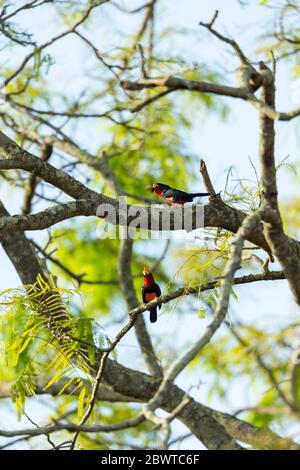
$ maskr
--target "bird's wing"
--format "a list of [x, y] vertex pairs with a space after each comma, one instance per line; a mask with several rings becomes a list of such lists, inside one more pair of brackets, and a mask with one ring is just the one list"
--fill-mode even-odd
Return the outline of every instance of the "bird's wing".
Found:
[[169, 189], [165, 191], [163, 191], [163, 194], [166, 199], [172, 199], [174, 203], [185, 199], [187, 195], [188, 194], [180, 190], [174, 189]]
[[168, 189], [163, 189], [162, 192], [163, 196], [166, 197], [172, 197], [174, 192], [174, 190], [170, 188], [166, 188]]
[[173, 200], [171, 201], [176, 202], [178, 199], [178, 192], [176, 190], [172, 189], [168, 189], [168, 190], [163, 191], [163, 196], [168, 200]]

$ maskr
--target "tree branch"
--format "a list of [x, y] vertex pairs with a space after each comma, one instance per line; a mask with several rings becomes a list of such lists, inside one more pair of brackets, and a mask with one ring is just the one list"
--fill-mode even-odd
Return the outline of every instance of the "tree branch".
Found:
[[219, 12], [220, 11], [216, 10], [212, 19], [209, 23], [201, 22], [199, 24], [206, 29], [220, 40], [228, 44], [232, 47], [236, 54], [239, 58], [242, 63], [250, 67], [255, 71], [255, 70], [249, 60], [245, 55], [236, 41], [223, 35], [213, 28], [215, 22], [218, 16]]
[[[276, 175], [275, 157], [274, 154], [275, 138], [274, 121], [262, 112], [260, 114], [260, 150], [259, 148], [261, 166], [262, 198], [261, 208], [264, 225], [264, 233], [272, 252], [278, 259], [288, 281], [296, 302], [300, 305], [300, 250], [298, 244], [285, 235], [278, 205]], [[264, 79], [262, 87], [262, 101], [273, 108], [275, 104], [275, 89], [274, 76], [272, 72], [265, 64], [261, 63], [260, 66]]]
[[[38, 184], [38, 180], [35, 174], [31, 173], [28, 179], [27, 186], [26, 184], [24, 199], [22, 207], [22, 213], [25, 215], [30, 213], [31, 211], [32, 203], [33, 197], [34, 199], [35, 190]], [[51, 157], [53, 148], [52, 145], [46, 144], [44, 144], [42, 148], [41, 160], [47, 162], [50, 158]]]
[[[134, 213], [124, 221], [117, 201], [91, 190], [65, 172], [54, 167], [22, 149], [2, 133], [0, 133], [0, 149], [6, 160], [0, 160], [0, 169], [21, 169], [31, 172], [79, 201], [54, 206], [38, 213], [25, 216], [16, 215], [0, 219], [0, 234], [29, 230], [38, 230], [47, 228], [59, 222], [75, 216], [90, 216], [95, 215], [99, 204], [106, 204], [116, 210], [116, 219], [112, 223], [131, 226], [135, 222], [137, 213], [145, 214], [145, 207], [135, 206], [126, 206], [126, 214]], [[204, 207], [204, 226], [222, 228], [236, 233], [247, 214], [229, 206], [216, 197], [209, 204]], [[170, 230], [181, 229], [181, 227], [176, 227], [174, 214], [170, 208], [153, 209], [147, 208], [146, 217], [140, 222], [140, 227], [153, 230], [164, 230], [160, 220], [160, 210], [166, 211], [170, 216]], [[270, 252], [270, 248], [264, 234], [262, 225], [258, 224], [248, 236], [248, 240]], [[190, 212], [193, 229], [199, 228], [197, 224], [197, 205], [181, 209], [181, 215]], [[290, 248], [298, 257], [300, 243], [288, 237]], [[114, 182], [115, 177], [107, 167], [106, 176], [114, 189], [119, 185]], [[153, 228], [153, 216], [158, 225]], [[185, 219], [182, 215], [182, 224]]]
[[[199, 293], [216, 288], [220, 288], [220, 283], [222, 278], [216, 279], [218, 280], [211, 281], [206, 284], [188, 288], [186, 287], [181, 288], [169, 294], [164, 295], [146, 304], [142, 304], [135, 308], [130, 311], [130, 315], [134, 315], [142, 313], [156, 306], [160, 305], [165, 304], [171, 301], [184, 296], [195, 295], [199, 295]], [[251, 274], [238, 277], [234, 278], [232, 282], [233, 285], [242, 285], [251, 283], [255, 282], [281, 280], [285, 279], [283, 271], [269, 271], [262, 274]]]
[[[294, 110], [287, 112], [280, 112], [273, 107], [265, 103], [257, 98], [249, 91], [247, 87], [234, 87], [193, 80], [183, 79], [172, 76], [170, 77], [161, 77], [145, 79], [134, 81], [125, 80], [121, 81], [121, 85], [125, 90], [138, 91], [149, 88], [157, 88], [164, 87], [171, 92], [183, 90], [216, 95], [241, 99], [249, 103], [258, 109], [271, 119], [282, 121], [289, 121], [300, 115], [300, 108], [298, 107]], [[141, 106], [145, 106], [152, 103], [142, 103]], [[156, 99], [160, 98], [158, 95]]]

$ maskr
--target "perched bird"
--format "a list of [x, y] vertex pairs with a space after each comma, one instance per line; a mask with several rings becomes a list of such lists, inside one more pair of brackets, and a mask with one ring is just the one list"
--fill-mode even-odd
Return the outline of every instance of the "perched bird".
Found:
[[149, 191], [156, 193], [160, 197], [164, 199], [171, 204], [176, 204], [183, 205], [188, 202], [192, 202], [194, 198], [199, 197], [205, 196], [209, 196], [211, 193], [187, 193], [178, 189], [173, 188], [165, 184], [160, 183], [156, 183], [151, 185], [146, 186], [146, 189], [151, 190]]
[[[144, 279], [142, 289], [142, 298], [144, 303], [147, 303], [161, 296], [161, 290], [158, 284], [155, 283], [153, 275], [150, 271], [149, 269], [144, 267], [143, 272]], [[155, 306], [149, 310], [150, 312], [150, 322], [154, 323], [155, 322], [157, 321], [157, 307]], [[159, 308], [161, 308], [161, 305], [159, 305]]]

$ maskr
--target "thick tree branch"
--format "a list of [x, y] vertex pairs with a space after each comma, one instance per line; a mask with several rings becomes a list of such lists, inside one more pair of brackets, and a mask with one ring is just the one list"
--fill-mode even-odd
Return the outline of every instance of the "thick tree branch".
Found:
[[[22, 149], [2, 133], [0, 133], [0, 150], [5, 159], [0, 161], [0, 169], [22, 169], [30, 172], [56, 187], [79, 201], [54, 206], [38, 213], [25, 216], [11, 216], [0, 219], [0, 234], [29, 230], [40, 230], [51, 226], [59, 222], [75, 216], [91, 216], [96, 214], [97, 209], [100, 204], [108, 204], [116, 210], [116, 219], [114, 223], [122, 225], [132, 225], [136, 219], [136, 213], [145, 211], [145, 207], [133, 206], [126, 206], [126, 212], [134, 215], [130, 216], [124, 221], [120, 214], [118, 202], [114, 199], [110, 198], [91, 190], [65, 172], [54, 167]], [[219, 198], [213, 198], [209, 205], [204, 207], [204, 227], [218, 227], [236, 233], [246, 215], [245, 213], [226, 204]], [[163, 230], [159, 215], [161, 210], [167, 211], [170, 215], [170, 231], [176, 228], [175, 219], [171, 208], [154, 209], [154, 213], [148, 207], [146, 217], [140, 225], [143, 228], [148, 228], [156, 230]], [[270, 248], [264, 234], [262, 225], [258, 224], [248, 236], [248, 240], [269, 252]], [[197, 205], [187, 209], [183, 208], [181, 211], [191, 210], [192, 224], [193, 229], [199, 228], [196, 215]], [[300, 246], [298, 242], [288, 237], [293, 252], [297, 254]], [[107, 168], [106, 176], [114, 189], [118, 186]], [[152, 219], [153, 215], [158, 225], [153, 228]]]
[[[224, 229], [235, 234], [246, 216], [244, 212], [229, 206], [220, 200], [216, 200], [204, 207], [204, 218], [203, 223], [197, 223], [197, 205], [186, 208], [177, 208], [178, 212], [175, 214], [180, 216], [181, 224], [179, 225], [172, 208], [165, 206], [156, 207], [151, 209], [144, 206], [122, 206], [122, 212], [117, 200], [93, 192], [93, 196], [88, 199], [79, 199], [76, 201], [52, 206], [40, 212], [33, 214], [26, 215], [3, 216], [0, 220], [0, 234], [5, 234], [22, 231], [37, 230], [41, 230], [52, 226], [62, 221], [78, 216], [96, 216], [97, 209], [102, 204], [106, 207], [112, 207], [115, 211], [116, 218], [109, 221], [114, 224], [135, 227], [138, 213], [144, 214], [139, 227], [153, 231], [165, 231], [184, 230], [184, 215], [187, 211], [187, 217], [191, 219], [191, 225], [193, 230], [205, 227], [212, 227]], [[247, 240], [270, 253], [270, 248], [264, 234], [262, 224], [258, 223], [248, 235]], [[298, 256], [299, 248], [299, 242], [289, 237], [287, 237], [296, 256]], [[168, 229], [162, 224], [160, 216], [163, 212], [170, 221]], [[128, 217], [124, 217], [127, 213]], [[60, 185], [60, 182], [55, 185]]]
[[0, 218], [0, 235], [17, 232], [31, 230], [40, 230], [48, 228], [62, 221], [78, 216], [95, 216], [99, 201], [92, 199], [79, 199], [75, 201], [67, 203], [55, 205], [40, 212], [27, 215], [4, 216]]
[[47, 162], [42, 160], [23, 149], [0, 131], [0, 152], [3, 159], [0, 160], [0, 170], [21, 169], [40, 177], [42, 179], [60, 189], [71, 197], [75, 199], [94, 196], [98, 194], [87, 188], [81, 183], [68, 174], [62, 171], [57, 169]]
[[133, 81], [125, 80], [121, 81], [121, 85], [125, 90], [134, 91], [139, 91], [144, 89], [164, 87], [171, 91], [182, 90], [186, 90], [204, 93], [211, 93], [217, 95], [225, 96], [243, 99], [245, 100], [250, 97], [249, 93], [246, 88], [232, 87], [225, 85], [220, 85], [207, 82], [202, 82], [194, 80], [188, 80], [172, 76], [170, 77], [160, 77], [144, 79], [141, 79], [137, 81]]
[[[191, 398], [188, 404], [176, 415], [210, 450], [232, 449], [239, 449], [234, 440], [230, 440], [224, 433], [224, 426], [227, 431], [235, 439], [260, 449], [298, 450], [299, 446], [289, 439], [280, 437], [265, 427], [258, 428], [232, 416], [209, 408]], [[160, 383], [158, 379], [143, 373], [126, 368], [114, 361], [108, 360], [106, 374], [109, 379], [114, 382], [113, 386], [102, 383], [97, 393], [97, 400], [143, 402], [148, 402]], [[169, 413], [181, 403], [186, 394], [175, 385], [170, 383], [162, 408]], [[48, 381], [47, 377], [39, 377], [37, 393], [57, 395], [64, 384], [63, 382], [51, 386], [46, 392], [43, 390]], [[9, 383], [5, 388], [6, 392], [1, 396], [10, 396], [10, 388]], [[72, 393], [72, 389], [66, 389], [66, 393]], [[13, 430], [10, 436], [14, 437]], [[72, 431], [77, 430], [72, 427]], [[219, 422], [224, 424], [215, 424]]]
[[281, 437], [268, 428], [264, 427], [259, 428], [237, 418], [225, 413], [221, 413], [217, 411], [213, 411], [213, 415], [226, 429], [232, 437], [234, 437], [239, 441], [250, 444], [254, 449], [263, 450], [300, 450], [300, 445], [294, 442], [289, 438]]
[[[183, 90], [216, 95], [241, 99], [249, 103], [260, 110], [260, 111], [271, 119], [282, 121], [288, 121], [300, 115], [300, 109], [299, 107], [289, 112], [281, 112], [277, 110], [272, 106], [268, 105], [254, 96], [248, 89], [247, 87], [235, 87], [191, 80], [170, 76], [172, 77], [162, 77], [143, 79], [136, 81], [123, 80], [121, 83], [122, 89], [133, 91], [138, 91], [149, 88], [165, 88], [170, 92]], [[135, 112], [138, 111], [140, 107], [144, 107], [154, 101], [154, 99], [147, 103], [142, 103], [131, 111]], [[160, 95], [155, 98], [159, 99]]]
[[[300, 305], [300, 250], [299, 245], [285, 235], [278, 205], [277, 194], [276, 171], [274, 150], [275, 142], [275, 138], [274, 121], [261, 111], [260, 118], [260, 150], [259, 148], [261, 166], [262, 198], [261, 208], [265, 237], [273, 253], [279, 260], [286, 277], [288, 281], [296, 302]], [[262, 89], [262, 100], [269, 106], [275, 107], [275, 90], [274, 75], [268, 67], [261, 63], [261, 72], [264, 78]]]

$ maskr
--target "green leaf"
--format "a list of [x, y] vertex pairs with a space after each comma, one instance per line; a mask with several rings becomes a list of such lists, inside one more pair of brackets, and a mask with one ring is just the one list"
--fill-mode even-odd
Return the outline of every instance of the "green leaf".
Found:
[[202, 319], [205, 318], [206, 314], [206, 310], [205, 308], [201, 308], [198, 312], [198, 317]]
[[83, 416], [84, 408], [85, 398], [87, 390], [86, 387], [83, 387], [79, 395], [78, 404], [78, 419], [81, 420]]

